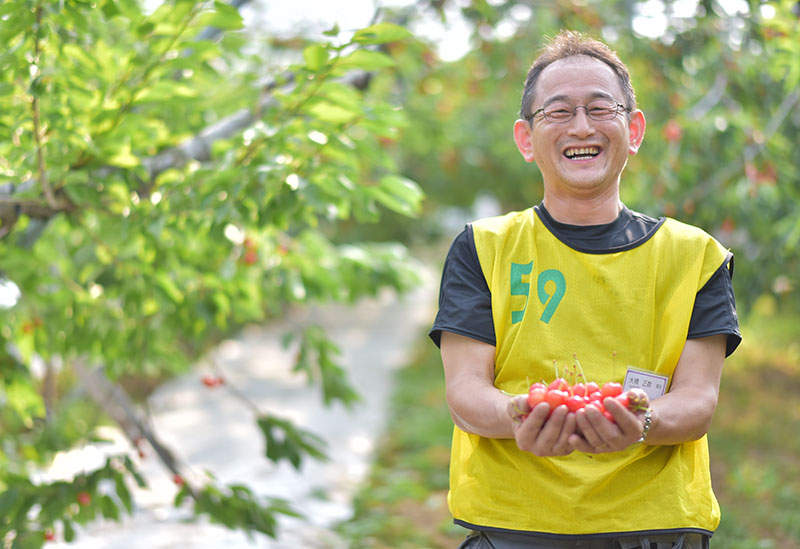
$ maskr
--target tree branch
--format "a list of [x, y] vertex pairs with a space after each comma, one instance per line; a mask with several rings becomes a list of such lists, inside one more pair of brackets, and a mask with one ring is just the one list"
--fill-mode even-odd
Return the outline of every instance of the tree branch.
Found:
[[709, 195], [716, 190], [718, 186], [724, 183], [741, 170], [745, 164], [752, 161], [765, 147], [800, 100], [800, 91], [795, 90], [785, 95], [781, 103], [772, 115], [765, 127], [763, 139], [745, 147], [742, 156], [742, 161], [730, 163], [711, 180], [706, 184], [698, 188], [697, 199], [701, 199]]
[[[123, 388], [117, 384], [113, 384], [105, 375], [102, 368], [88, 368], [77, 359], [72, 365], [82, 384], [93, 401], [105, 411], [120, 427], [132, 444], [136, 446], [142, 438], [146, 439], [167, 469], [175, 475], [183, 476], [178, 461], [174, 456], [171, 450], [162, 444]], [[192, 487], [186, 484], [192, 497], [196, 496]]]
[[[51, 208], [56, 208], [56, 200], [47, 178], [43, 147], [38, 90], [36, 86], [32, 86], [32, 112], [34, 131], [34, 138], [36, 146], [38, 181], [48, 204]], [[36, 6], [36, 32], [34, 40], [34, 64], [36, 77], [41, 74], [40, 61], [41, 52], [40, 45], [43, 9], [41, 5]]]
[[727, 73], [720, 72], [706, 94], [696, 103], [688, 109], [687, 113], [689, 118], [695, 120], [702, 118], [721, 100], [724, 95], [728, 81]]

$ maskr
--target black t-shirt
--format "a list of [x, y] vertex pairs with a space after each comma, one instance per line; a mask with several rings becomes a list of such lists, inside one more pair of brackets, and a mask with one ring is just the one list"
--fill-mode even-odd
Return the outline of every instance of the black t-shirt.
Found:
[[[496, 341], [492, 315], [491, 294], [478, 259], [471, 225], [468, 224], [452, 243], [444, 264], [439, 295], [439, 310], [429, 335], [436, 345], [440, 345], [441, 331], [449, 331], [495, 345]], [[541, 203], [533, 209], [542, 222], [562, 242], [580, 252], [601, 254], [618, 252], [636, 247], [651, 237], [664, 221], [641, 214], [624, 207], [618, 217], [609, 224], [582, 226], [565, 224], [554, 220]], [[741, 342], [741, 338], [732, 284], [733, 256], [726, 260], [697, 293], [686, 339], [697, 338], [720, 334], [728, 334], [726, 356], [730, 355]]]

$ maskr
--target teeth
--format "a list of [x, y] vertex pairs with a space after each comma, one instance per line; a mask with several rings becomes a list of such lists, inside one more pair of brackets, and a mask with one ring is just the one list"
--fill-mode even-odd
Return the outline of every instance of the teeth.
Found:
[[591, 157], [595, 156], [600, 153], [599, 148], [595, 147], [586, 147], [582, 148], [575, 148], [569, 149], [565, 151], [565, 155], [569, 158], [590, 156]]

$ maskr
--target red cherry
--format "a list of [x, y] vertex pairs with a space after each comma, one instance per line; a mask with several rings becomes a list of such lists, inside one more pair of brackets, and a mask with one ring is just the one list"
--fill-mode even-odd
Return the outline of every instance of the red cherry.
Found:
[[204, 385], [210, 388], [213, 388], [218, 386], [224, 384], [224, 378], [219, 376], [215, 376], [207, 374], [201, 378]]
[[721, 230], [726, 233], [731, 233], [735, 228], [736, 224], [732, 217], [728, 216], [723, 221], [721, 226]]
[[588, 408], [592, 407], [596, 409], [602, 413], [605, 412], [605, 408], [601, 400], [592, 400], [586, 404], [586, 408], [588, 409]]
[[549, 404], [552, 412], [557, 407], [561, 405], [565, 404], [570, 395], [567, 391], [556, 389], [551, 389], [547, 391], [545, 396], [544, 401]]
[[547, 390], [542, 388], [536, 387], [532, 387], [529, 392], [527, 401], [530, 408], [533, 409], [537, 405], [543, 401], [544, 401]]
[[173, 481], [176, 485], [180, 487], [184, 485], [185, 482], [182, 476], [178, 474], [174, 474], [173, 477]]
[[581, 396], [582, 397], [586, 395], [586, 384], [582, 383], [576, 383], [573, 387], [572, 385], [571, 391], [573, 395]]
[[55, 540], [55, 536], [54, 532], [50, 530], [46, 530], [44, 533], [44, 539], [47, 541], [53, 541]]
[[593, 381], [589, 381], [591, 382], [586, 383], [585, 395], [590, 395], [600, 389], [598, 384]]
[[587, 397], [591, 402], [600, 401], [601, 401], [602, 397], [602, 393], [598, 390], [588, 394]]
[[562, 378], [557, 378], [548, 385], [548, 389], [554, 390], [567, 391], [569, 390], [569, 384], [566, 379]]
[[583, 408], [587, 405], [587, 401], [585, 397], [578, 395], [573, 395], [568, 398], [566, 402], [567, 407], [571, 412], [575, 412]]
[[680, 140], [682, 135], [682, 129], [679, 123], [675, 119], [670, 119], [664, 127], [663, 131], [665, 139], [670, 142], [675, 142]]
[[617, 396], [621, 394], [623, 390], [622, 384], [615, 382], [608, 382], [603, 385], [601, 389], [601, 393], [603, 398], [608, 397], [613, 397]]
[[92, 499], [90, 494], [85, 491], [81, 491], [83, 492], [78, 493], [77, 498], [76, 496], [77, 501], [81, 506], [85, 506], [90, 504]]
[[256, 263], [258, 259], [258, 252], [252, 248], [247, 248], [243, 256], [243, 262], [247, 265], [252, 265]]

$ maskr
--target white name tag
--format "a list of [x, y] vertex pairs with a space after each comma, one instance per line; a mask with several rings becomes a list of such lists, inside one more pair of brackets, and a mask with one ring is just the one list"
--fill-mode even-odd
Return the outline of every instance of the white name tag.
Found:
[[641, 389], [645, 391], [651, 400], [664, 395], [669, 381], [669, 377], [660, 375], [650, 371], [636, 369], [629, 367], [626, 374], [623, 387], [624, 391], [635, 388]]

